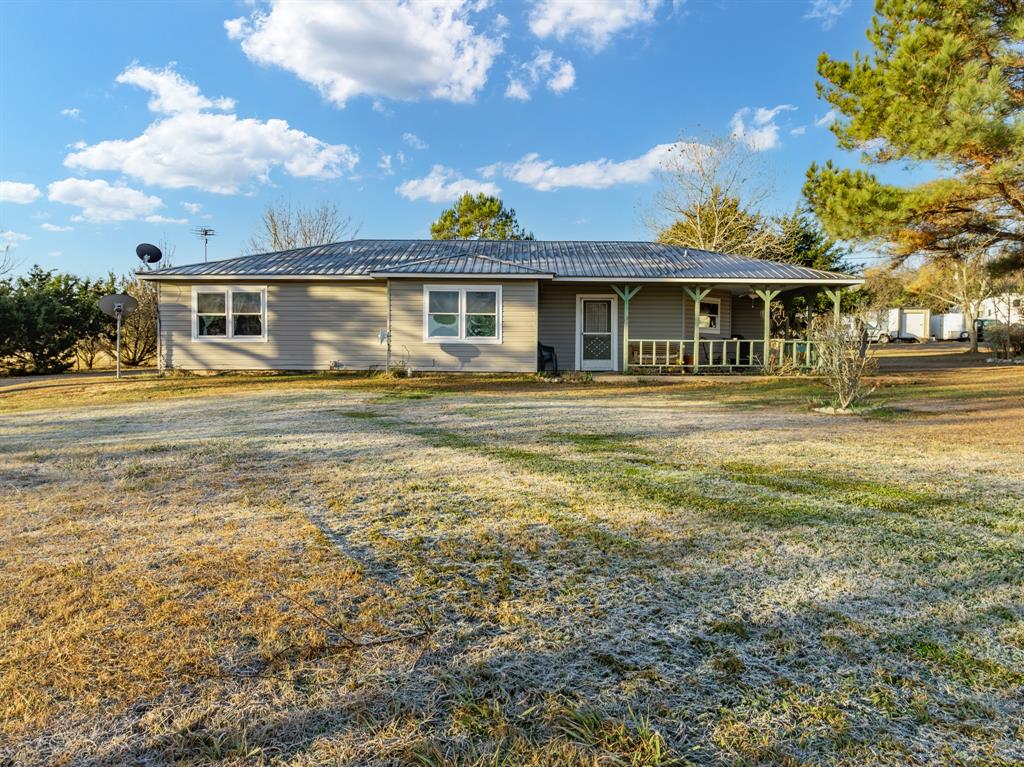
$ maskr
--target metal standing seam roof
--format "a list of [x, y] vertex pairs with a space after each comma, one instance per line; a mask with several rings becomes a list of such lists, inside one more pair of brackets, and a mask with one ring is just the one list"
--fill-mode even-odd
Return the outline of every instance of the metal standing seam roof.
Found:
[[811, 268], [651, 242], [609, 241], [373, 240], [364, 239], [139, 272], [139, 277], [150, 279], [216, 276], [281, 278], [322, 277], [386, 277], [391, 274], [536, 276], [540, 279], [549, 278], [650, 280], [667, 279], [691, 280], [810, 281], [860, 282], [856, 277]]

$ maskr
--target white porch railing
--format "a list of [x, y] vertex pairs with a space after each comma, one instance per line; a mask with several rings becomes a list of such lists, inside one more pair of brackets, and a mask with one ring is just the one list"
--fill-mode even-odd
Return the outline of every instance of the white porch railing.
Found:
[[766, 342], [762, 340], [726, 339], [701, 339], [697, 342], [698, 356], [694, 357], [694, 340], [654, 339], [630, 339], [628, 343], [630, 367], [680, 368], [686, 370], [698, 370], [703, 368], [722, 369], [765, 368], [767, 359], [769, 365], [791, 366], [803, 370], [811, 370], [818, 366], [818, 357], [814, 342], [802, 339], [770, 339]]

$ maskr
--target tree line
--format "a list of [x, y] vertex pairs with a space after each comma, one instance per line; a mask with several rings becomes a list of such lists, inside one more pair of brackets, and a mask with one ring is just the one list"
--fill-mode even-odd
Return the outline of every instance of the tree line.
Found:
[[104, 356], [112, 359], [115, 342], [116, 320], [100, 311], [99, 302], [102, 297], [114, 293], [128, 293], [140, 303], [138, 311], [122, 320], [121, 362], [130, 366], [150, 364], [154, 361], [157, 349], [156, 306], [155, 287], [130, 275], [118, 277], [112, 274], [96, 281], [35, 266], [24, 276], [0, 280], [0, 372], [21, 374], [63, 373], [77, 363], [80, 368], [91, 369]]

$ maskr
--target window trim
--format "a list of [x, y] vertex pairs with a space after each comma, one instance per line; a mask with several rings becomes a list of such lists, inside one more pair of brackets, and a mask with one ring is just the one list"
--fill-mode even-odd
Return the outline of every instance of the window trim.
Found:
[[[423, 284], [422, 329], [423, 342], [433, 344], [461, 344], [465, 345], [488, 344], [501, 344], [503, 340], [503, 305], [502, 286], [491, 284]], [[494, 292], [496, 301], [496, 337], [480, 337], [466, 336], [466, 292]], [[429, 335], [429, 298], [431, 292], [455, 292], [459, 294], [458, 321], [458, 336], [439, 336], [433, 337]]]
[[[267, 304], [267, 287], [263, 285], [247, 285], [243, 284], [223, 285], [203, 285], [192, 285], [191, 320], [192, 341], [204, 343], [264, 343], [268, 341]], [[233, 332], [233, 304], [232, 297], [234, 292], [261, 293], [261, 319], [262, 335], [258, 336], [253, 335], [235, 336]], [[221, 336], [199, 335], [198, 294], [222, 293], [225, 297], [226, 334]]]
[[[722, 303], [721, 298], [715, 297], [706, 297], [700, 301], [700, 304], [707, 303], [712, 303], [716, 305], [718, 309], [718, 326], [715, 328], [707, 328], [699, 327], [699, 331], [702, 336], [709, 335], [721, 335], [722, 329]], [[698, 324], [699, 320], [700, 311], [698, 308]]]

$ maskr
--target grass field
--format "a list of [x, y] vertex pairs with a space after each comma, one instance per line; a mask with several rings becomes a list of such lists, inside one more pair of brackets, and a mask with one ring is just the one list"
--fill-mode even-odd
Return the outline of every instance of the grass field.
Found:
[[676, 379], [555, 385], [526, 377], [378, 379], [339, 375], [26, 379], [0, 393], [0, 765], [286, 764], [291, 765], [1011, 765], [1024, 761], [1024, 368], [990, 368], [887, 373], [870, 416], [835, 417], [814, 413], [809, 404], [823, 393], [808, 379]]

